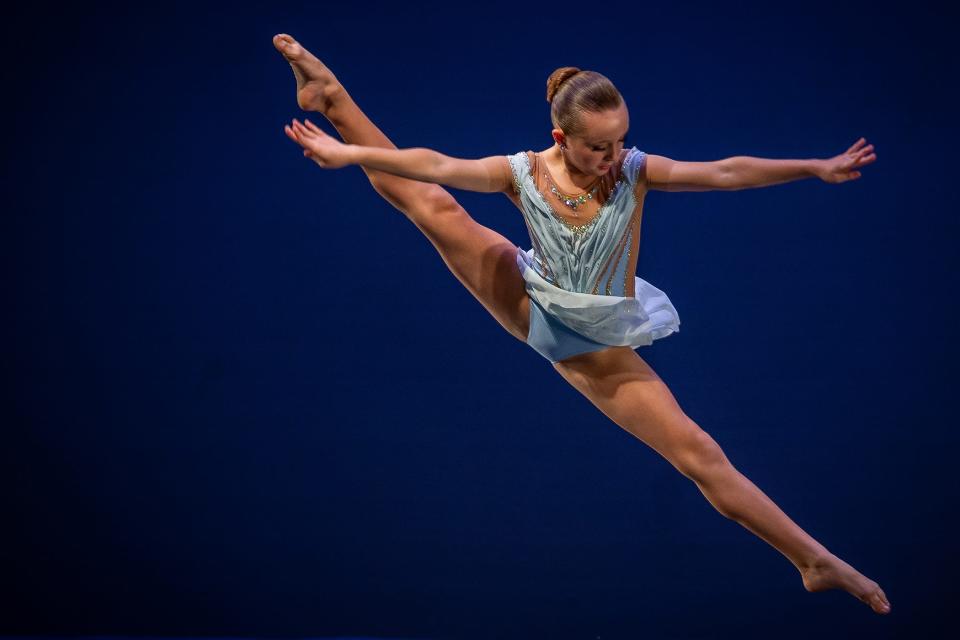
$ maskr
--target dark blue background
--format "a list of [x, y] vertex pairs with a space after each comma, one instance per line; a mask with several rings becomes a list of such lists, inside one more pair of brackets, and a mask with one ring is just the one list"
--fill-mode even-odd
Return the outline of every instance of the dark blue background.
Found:
[[[955, 591], [957, 250], [955, 35], [945, 16], [918, 2], [879, 14], [872, 5], [820, 3], [401, 4], [311, 2], [251, 5], [201, 3], [23, 8], [4, 25], [6, 131], [3, 174], [7, 399], [3, 410], [0, 632], [41, 634], [350, 635], [543, 638], [905, 637], [940, 622]], [[668, 462], [599, 413], [536, 353], [507, 334], [456, 280], [420, 231], [373, 191], [360, 168], [320, 170], [281, 131], [298, 110], [291, 70], [270, 42], [275, 32], [290, 32], [325, 61], [375, 122], [401, 147], [425, 147], [470, 159], [551, 145], [545, 78], [560, 65], [599, 70], [615, 82], [631, 109], [631, 145], [679, 160], [831, 157], [864, 135], [879, 155], [858, 181], [833, 186], [815, 179], [735, 192], [649, 193], [637, 274], [668, 292], [682, 319], [681, 332], [638, 351], [664, 379], [688, 414], [717, 439], [732, 461], [810, 534], [884, 587], [894, 611], [881, 617], [844, 592], [806, 593], [796, 570], [776, 550], [718, 512]], [[529, 242], [519, 213], [504, 196], [453, 191], [472, 216], [526, 248]]]

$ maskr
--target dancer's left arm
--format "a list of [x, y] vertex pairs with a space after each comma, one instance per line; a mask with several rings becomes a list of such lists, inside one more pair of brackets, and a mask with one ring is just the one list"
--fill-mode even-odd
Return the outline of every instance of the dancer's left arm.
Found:
[[662, 156], [648, 155], [645, 169], [648, 188], [654, 190], [675, 191], [736, 190], [774, 185], [815, 176], [828, 183], [840, 183], [861, 178], [860, 168], [876, 161], [873, 144], [865, 146], [866, 140], [862, 138], [843, 153], [828, 159], [772, 159], [744, 156], [735, 156], [712, 162], [678, 162]]

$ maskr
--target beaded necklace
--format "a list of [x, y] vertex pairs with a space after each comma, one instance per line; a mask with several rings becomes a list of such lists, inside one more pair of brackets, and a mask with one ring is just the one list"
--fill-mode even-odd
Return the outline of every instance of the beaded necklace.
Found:
[[588, 200], [592, 200], [597, 191], [604, 176], [602, 175], [597, 178], [594, 185], [589, 191], [578, 194], [565, 194], [559, 190], [549, 174], [549, 171], [544, 161], [544, 176], [549, 183], [551, 188], [551, 192], [555, 194], [559, 200], [572, 209], [575, 217], [580, 217], [576, 210]]

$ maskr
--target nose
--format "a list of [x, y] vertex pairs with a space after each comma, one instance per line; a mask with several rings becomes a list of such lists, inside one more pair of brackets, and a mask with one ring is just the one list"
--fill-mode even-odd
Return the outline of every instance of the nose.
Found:
[[612, 148], [604, 155], [604, 163], [612, 164], [614, 158], [619, 157], [621, 147], [623, 146], [619, 143]]

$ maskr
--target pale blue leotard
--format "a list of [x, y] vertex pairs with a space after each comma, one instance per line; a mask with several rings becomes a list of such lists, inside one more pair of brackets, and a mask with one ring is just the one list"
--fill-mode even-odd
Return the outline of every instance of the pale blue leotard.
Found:
[[[665, 293], [627, 270], [637, 240], [633, 236], [635, 217], [641, 215], [634, 189], [646, 158], [645, 153], [634, 147], [622, 154], [622, 169], [613, 174], [617, 179], [604, 203], [587, 223], [578, 226], [559, 216], [537, 186], [527, 151], [507, 156], [513, 173], [514, 185], [533, 246], [528, 252], [517, 246], [517, 260], [530, 300], [530, 330], [526, 343], [552, 363], [575, 355], [616, 346], [644, 346], [679, 330], [680, 319], [676, 310]], [[627, 295], [629, 277], [634, 278], [634, 295]]]

